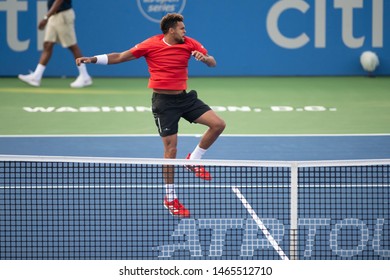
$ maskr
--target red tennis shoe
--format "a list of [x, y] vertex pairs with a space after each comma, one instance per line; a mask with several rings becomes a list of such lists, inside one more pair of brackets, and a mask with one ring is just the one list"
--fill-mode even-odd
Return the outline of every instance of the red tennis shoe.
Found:
[[189, 218], [190, 216], [190, 211], [185, 208], [179, 201], [177, 198], [170, 202], [168, 201], [166, 197], [164, 199], [164, 205], [170, 212], [173, 216], [177, 216], [181, 218]]
[[[200, 178], [204, 180], [210, 181], [212, 179], [210, 173], [206, 170], [205, 170], [204, 166], [198, 165], [193, 165], [195, 166], [189, 165], [185, 165], [185, 168], [190, 171], [193, 172], [194, 172], [195, 176]], [[186, 158], [187, 159], [189, 160], [191, 155], [192, 154], [188, 154]]]

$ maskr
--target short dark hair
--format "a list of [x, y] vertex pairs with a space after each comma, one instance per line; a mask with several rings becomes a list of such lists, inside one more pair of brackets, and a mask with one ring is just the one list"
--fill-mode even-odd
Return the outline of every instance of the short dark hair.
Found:
[[184, 21], [184, 17], [180, 14], [174, 13], [170, 13], [172, 14], [166, 14], [161, 20], [160, 24], [161, 30], [163, 33], [164, 34], [168, 33], [169, 29], [171, 28], [175, 28], [177, 23], [179, 22], [183, 22]]

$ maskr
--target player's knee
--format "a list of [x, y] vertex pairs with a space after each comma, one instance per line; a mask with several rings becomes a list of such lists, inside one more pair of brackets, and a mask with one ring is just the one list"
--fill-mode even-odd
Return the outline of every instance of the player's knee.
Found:
[[220, 135], [223, 132], [226, 127], [226, 124], [224, 120], [220, 119], [215, 125], [214, 128]]

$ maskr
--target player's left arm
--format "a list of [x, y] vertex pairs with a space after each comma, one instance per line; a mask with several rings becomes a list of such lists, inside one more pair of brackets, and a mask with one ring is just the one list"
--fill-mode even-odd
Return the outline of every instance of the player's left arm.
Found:
[[215, 67], [217, 63], [214, 57], [208, 54], [203, 54], [202, 52], [198, 51], [193, 51], [192, 54], [195, 58], [195, 59], [204, 63], [208, 66], [211, 67]]

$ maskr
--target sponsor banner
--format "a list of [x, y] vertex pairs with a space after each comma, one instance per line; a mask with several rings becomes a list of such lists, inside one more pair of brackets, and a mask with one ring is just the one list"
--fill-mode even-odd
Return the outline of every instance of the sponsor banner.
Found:
[[[380, 66], [375, 70], [374, 75], [390, 75], [390, 14], [385, 12], [390, 9], [390, 1], [378, 0], [293, 0], [289, 1], [227, 0], [210, 1], [206, 0], [189, 1], [183, 0], [116, 0], [114, 5], [102, 0], [95, 0], [92, 7], [85, 1], [73, 1], [76, 14], [76, 27], [78, 42], [84, 55], [93, 55], [127, 50], [150, 36], [160, 33], [159, 19], [167, 13], [177, 12], [184, 14], [187, 35], [200, 41], [216, 59], [218, 63], [217, 68], [209, 68], [194, 60], [190, 60], [190, 76], [232, 76], [255, 75], [265, 76], [308, 75], [367, 75], [360, 64], [360, 55], [367, 50], [375, 52], [379, 56]], [[43, 43], [43, 32], [37, 30], [37, 25], [46, 13], [46, 1], [18, 0], [0, 0], [0, 52], [3, 67], [0, 67], [0, 76], [12, 76], [34, 70], [38, 62]], [[95, 65], [87, 66], [93, 76], [145, 77], [149, 74], [144, 59], [127, 63], [107, 66]], [[78, 74], [73, 58], [69, 51], [58, 46], [45, 72], [45, 76], [74, 76]], [[97, 20], [97, 15], [103, 16], [105, 20]]]
[[186, 4], [186, 0], [137, 0], [137, 4], [140, 11], [143, 16], [147, 19], [153, 22], [159, 23], [161, 19], [161, 13], [183, 13]]

